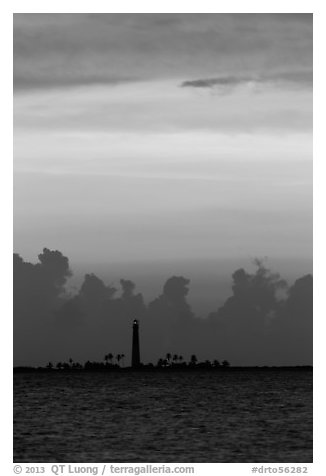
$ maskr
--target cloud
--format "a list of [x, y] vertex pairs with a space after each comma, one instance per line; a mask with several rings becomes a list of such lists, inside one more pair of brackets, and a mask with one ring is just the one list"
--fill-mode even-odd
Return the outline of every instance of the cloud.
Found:
[[[195, 89], [200, 94], [194, 94], [194, 88], [181, 88], [177, 86], [182, 81], [157, 81], [122, 84], [118, 87], [100, 86], [93, 86], [35, 91], [31, 94], [17, 94], [14, 101], [15, 129], [17, 141], [21, 132], [37, 133], [39, 143], [47, 132], [53, 134], [59, 131], [65, 136], [70, 133], [96, 134], [100, 131], [106, 135], [114, 133], [173, 134], [188, 131], [201, 133], [205, 131], [213, 133], [270, 132], [283, 134], [287, 131], [311, 131], [311, 111], [312, 103], [311, 90], [307, 88], [299, 88], [261, 87], [260, 94], [253, 94], [250, 88], [236, 88], [232, 94], [207, 97], [207, 89]], [[90, 147], [96, 148], [93, 140]], [[111, 143], [109, 150], [116, 146]], [[188, 138], [185, 145], [192, 139]]]
[[[132, 315], [141, 319], [141, 356], [144, 363], [152, 359], [155, 363], [159, 357], [177, 351], [187, 356], [194, 352], [205, 358], [226, 356], [239, 365], [290, 364], [310, 364], [312, 357], [312, 336], [313, 282], [312, 274], [298, 278], [291, 288], [280, 275], [267, 269], [262, 260], [255, 259], [256, 270], [253, 274], [240, 267], [232, 275], [232, 294], [217, 311], [209, 313], [209, 319], [196, 319], [188, 299], [190, 279], [174, 275], [166, 280], [160, 295], [146, 305], [141, 293], [135, 294], [135, 282], [121, 278], [121, 296], [115, 296], [116, 290], [93, 274], [86, 274], [77, 293], [73, 295], [67, 293], [66, 282], [70, 275], [69, 260], [59, 251], [44, 249], [36, 265], [14, 254], [14, 353], [15, 365], [41, 365], [50, 360], [62, 361], [70, 356], [83, 362], [105, 353], [109, 350], [115, 353], [123, 351], [129, 357]], [[215, 305], [216, 291], [220, 291], [214, 276], [208, 274], [201, 293], [213, 293]], [[107, 252], [101, 261], [106, 264]]]
[[147, 80], [195, 77], [216, 78], [221, 71], [230, 76], [253, 74], [259, 71], [312, 68], [312, 16], [259, 14], [114, 14], [110, 13], [98, 15], [78, 14], [53, 14], [14, 14], [14, 84], [16, 90], [91, 84], [117, 84], [121, 81], [137, 79]]
[[184, 81], [180, 87], [205, 88], [222, 88], [223, 90], [253, 83], [257, 85], [268, 85], [286, 87], [302, 87], [306, 88], [312, 86], [312, 72], [304, 70], [302, 71], [288, 71], [257, 75], [253, 74], [249, 75], [230, 75], [213, 78], [208, 78]]

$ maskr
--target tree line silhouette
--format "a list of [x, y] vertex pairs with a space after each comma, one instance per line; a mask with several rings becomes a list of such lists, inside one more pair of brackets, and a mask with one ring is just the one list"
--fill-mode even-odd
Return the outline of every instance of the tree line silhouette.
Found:
[[[159, 358], [156, 365], [151, 362], [140, 365], [139, 369], [169, 369], [173, 370], [198, 369], [223, 369], [231, 367], [229, 361], [224, 360], [220, 363], [216, 358], [212, 361], [206, 359], [205, 361], [199, 362], [196, 355], [192, 354], [188, 362], [183, 357], [176, 354], [167, 353], [165, 358]], [[125, 367], [124, 358], [124, 354], [118, 354], [115, 356], [111, 353], [105, 355], [102, 362], [91, 361], [87, 360], [84, 364], [75, 361], [71, 358], [66, 362], [59, 361], [55, 365], [51, 361], [44, 367], [31, 368], [34, 370], [62, 370], [66, 371], [83, 370], [106, 370], [129, 369], [132, 367]], [[32, 369], [29, 367], [18, 367], [17, 370], [27, 370]]]
[[[276, 273], [269, 270], [261, 260], [255, 260], [255, 271], [250, 273], [243, 269], [237, 269], [232, 275], [232, 292], [221, 307], [205, 316], [198, 317], [194, 314], [187, 299], [190, 281], [182, 276], [173, 276], [165, 281], [161, 294], [146, 305], [142, 293], [136, 293], [136, 284], [126, 278], [119, 281], [120, 289], [106, 284], [95, 274], [86, 274], [78, 291], [73, 295], [66, 290], [67, 281], [72, 274], [68, 259], [59, 251], [54, 251], [44, 248], [36, 264], [27, 262], [18, 254], [14, 254], [14, 351], [16, 364], [60, 361], [64, 355], [74, 355], [79, 362], [92, 355], [101, 359], [105, 353], [104, 363], [121, 365], [130, 360], [131, 334], [131, 322], [136, 316], [140, 321], [141, 358], [143, 362], [157, 361], [159, 355], [166, 355], [161, 360], [161, 365], [180, 365], [179, 354], [192, 355], [194, 351], [210, 361], [214, 361], [217, 355], [224, 355], [236, 365], [310, 365], [312, 361], [312, 291], [313, 279], [311, 273], [301, 277], [290, 285]], [[111, 348], [113, 353], [105, 354], [106, 348]], [[173, 349], [178, 349], [178, 354], [172, 355]]]

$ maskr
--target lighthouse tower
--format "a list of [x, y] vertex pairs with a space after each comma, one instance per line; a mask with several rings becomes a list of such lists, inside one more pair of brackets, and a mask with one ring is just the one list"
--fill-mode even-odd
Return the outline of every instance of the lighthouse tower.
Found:
[[133, 327], [132, 348], [132, 368], [138, 368], [140, 365], [140, 358], [139, 337], [139, 324], [137, 319], [133, 319]]

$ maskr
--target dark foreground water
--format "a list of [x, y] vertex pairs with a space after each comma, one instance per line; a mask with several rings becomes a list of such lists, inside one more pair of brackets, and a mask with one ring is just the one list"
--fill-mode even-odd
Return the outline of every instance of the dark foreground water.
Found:
[[14, 462], [262, 462], [312, 462], [312, 371], [306, 370], [234, 370], [222, 372], [208, 372], [202, 371], [169, 373], [147, 372], [111, 373], [18, 373], [14, 375]]

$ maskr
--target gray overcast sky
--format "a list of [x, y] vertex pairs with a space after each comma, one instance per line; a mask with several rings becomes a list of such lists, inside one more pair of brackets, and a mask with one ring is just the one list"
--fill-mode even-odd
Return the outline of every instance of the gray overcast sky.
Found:
[[272, 259], [310, 260], [312, 253], [312, 14], [14, 14], [14, 120], [15, 216], [14, 225], [15, 251], [33, 261], [44, 246], [61, 250], [74, 262], [133, 262], [172, 260], [200, 260], [268, 255]]

